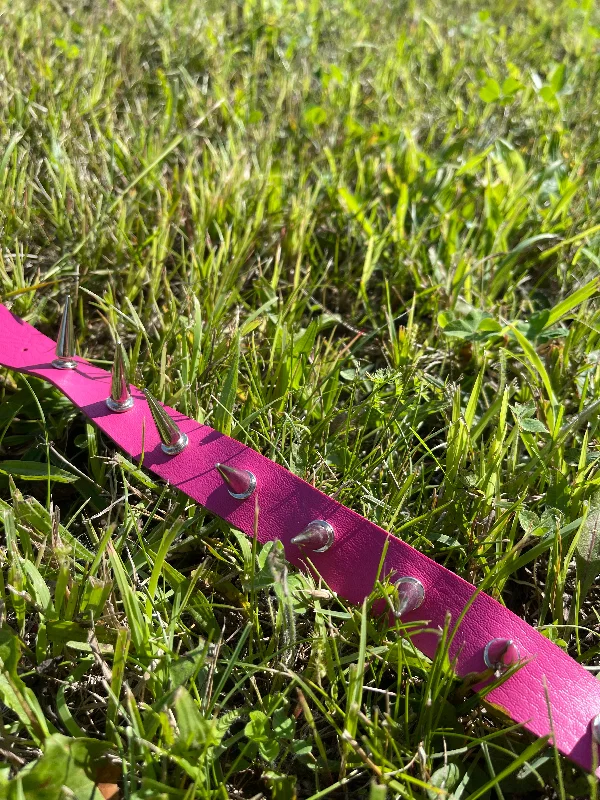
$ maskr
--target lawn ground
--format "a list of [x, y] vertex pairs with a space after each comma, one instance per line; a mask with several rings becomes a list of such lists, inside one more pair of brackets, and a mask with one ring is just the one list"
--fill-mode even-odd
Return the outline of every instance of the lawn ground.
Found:
[[[367, 2], [359, 0], [162, 0], [11, 0], [0, 7], [0, 297], [12, 310], [55, 338], [64, 295], [72, 293], [79, 354], [107, 367], [116, 336], [126, 345], [131, 379], [174, 407], [252, 446], [497, 597], [592, 671], [599, 667], [600, 449], [599, 205], [600, 23], [592, 2]], [[391, 630], [294, 570], [287, 570], [276, 549], [259, 548], [118, 453], [59, 393], [40, 381], [0, 371], [0, 520], [3, 524], [0, 590], [0, 797], [97, 799], [119, 788], [122, 798], [428, 798], [597, 797], [593, 780], [461, 690], [441, 651], [434, 664], [400, 644], [402, 629]], [[81, 765], [106, 756], [98, 775]]]

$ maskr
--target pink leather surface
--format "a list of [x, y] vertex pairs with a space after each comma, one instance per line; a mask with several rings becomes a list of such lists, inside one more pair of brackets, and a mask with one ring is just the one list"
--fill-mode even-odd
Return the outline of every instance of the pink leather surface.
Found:
[[[250, 448], [167, 407], [168, 411], [189, 438], [189, 446], [174, 458], [164, 455], [145, 397], [132, 386], [136, 406], [124, 415], [110, 412], [104, 403], [110, 389], [110, 374], [78, 358], [78, 370], [58, 370], [51, 366], [56, 343], [0, 305], [0, 365], [39, 376], [56, 386], [123, 450], [138, 461], [142, 447], [142, 427], [145, 420], [145, 467], [248, 535], [253, 535], [255, 495], [242, 502], [231, 497], [214, 464], [220, 462], [251, 470], [257, 476], [259, 506], [258, 539], [263, 542], [280, 538], [291, 562], [306, 570], [301, 551], [289, 541], [314, 519], [329, 520], [336, 532], [336, 542], [328, 552], [309, 555], [330, 588], [349, 601], [359, 603], [372, 591], [385, 541], [389, 542], [385, 563], [385, 574], [414, 576], [422, 581], [426, 592], [424, 604], [402, 621], [427, 620], [430, 628], [443, 627], [447, 610], [455, 623], [475, 591], [474, 586]], [[457, 656], [458, 675], [484, 671], [483, 647], [493, 638], [513, 638], [523, 658], [531, 659], [514, 675], [488, 695], [489, 701], [537, 736], [551, 734], [546, 691], [551, 705], [554, 736], [559, 749], [588, 771], [598, 762], [600, 748], [592, 741], [591, 721], [600, 711], [600, 682], [551, 642], [495, 600], [482, 593], [477, 596], [461, 624], [450, 651]], [[416, 635], [414, 643], [429, 657], [433, 657], [438, 637], [431, 632]]]

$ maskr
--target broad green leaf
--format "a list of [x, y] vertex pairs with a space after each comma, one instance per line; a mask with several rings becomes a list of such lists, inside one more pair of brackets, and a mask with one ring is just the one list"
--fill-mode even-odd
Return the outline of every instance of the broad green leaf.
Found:
[[506, 97], [510, 97], [523, 88], [523, 84], [519, 81], [513, 77], [509, 77], [503, 81], [502, 86], [502, 94]]
[[37, 605], [43, 610], [45, 614], [53, 614], [54, 609], [49, 589], [36, 566], [29, 559], [22, 559], [22, 567], [27, 575], [29, 587]]
[[450, 337], [472, 341], [483, 340], [495, 336], [500, 333], [503, 329], [502, 325], [485, 312], [477, 310], [472, 310], [465, 316], [460, 318], [456, 318], [449, 313], [442, 312], [438, 317], [438, 322], [443, 329], [444, 335]]
[[485, 103], [492, 103], [498, 100], [501, 95], [501, 89], [499, 84], [494, 78], [488, 78], [484, 86], [479, 89], [479, 96]]
[[268, 782], [271, 791], [270, 796], [271, 800], [297, 800], [296, 786], [297, 778], [295, 775], [281, 775], [269, 770], [265, 772], [264, 777]]
[[[454, 763], [448, 763], [439, 768], [434, 771], [429, 780], [429, 784], [436, 789], [426, 791], [429, 800], [439, 800], [443, 797], [452, 798], [452, 792], [458, 784], [460, 780], [460, 768]], [[434, 790], [439, 789], [445, 790], [445, 794]]]
[[96, 777], [103, 761], [110, 749], [109, 745], [97, 739], [81, 738], [72, 738], [56, 733], [49, 737], [44, 744], [43, 755], [31, 766], [26, 767], [9, 785], [8, 790], [19, 781], [23, 800], [62, 800], [67, 797], [77, 800], [103, 800], [103, 795], [96, 786]]
[[294, 340], [293, 350], [294, 356], [305, 355], [309, 355], [312, 351], [319, 328], [319, 324], [317, 320], [312, 320], [304, 332]]
[[537, 409], [536, 405], [534, 401], [529, 401], [526, 403], [516, 403], [511, 407], [516, 418], [520, 420], [531, 417], [535, 414]]
[[529, 418], [525, 418], [520, 421], [520, 426], [523, 430], [527, 432], [540, 433], [548, 434], [548, 431], [546, 427], [543, 423], [536, 419]]
[[462, 319], [449, 321], [443, 328], [444, 334], [449, 337], [468, 340], [472, 338], [475, 332], [466, 320]]
[[258, 742], [266, 741], [271, 734], [271, 726], [268, 718], [266, 714], [258, 709], [250, 712], [249, 717], [249, 721], [246, 725], [244, 731], [246, 737], [253, 741]]
[[446, 327], [453, 319], [452, 315], [445, 311], [438, 312], [437, 320], [438, 324], [442, 329]]
[[312, 743], [310, 740], [300, 739], [294, 739], [291, 744], [291, 750], [294, 755], [300, 760], [307, 759], [310, 755], [312, 751]]
[[78, 480], [78, 476], [56, 467], [38, 462], [14, 461], [2, 461], [0, 464], [0, 473], [9, 475], [26, 480], [51, 480], [60, 483], [72, 483]]
[[184, 750], [200, 749], [204, 750], [219, 744], [222, 737], [222, 733], [217, 724], [217, 720], [213, 718], [206, 718], [189, 692], [183, 687], [179, 687], [175, 693], [174, 710], [179, 733], [178, 746]]
[[556, 94], [552, 86], [546, 85], [541, 88], [539, 94], [541, 98], [545, 101], [545, 103], [553, 109], [559, 109], [558, 103], [556, 99]]
[[169, 668], [169, 677], [172, 689], [175, 689], [184, 684], [202, 669], [205, 662], [208, 651], [206, 641], [203, 644], [171, 661]]
[[539, 529], [541, 533], [545, 530], [541, 525], [539, 516], [534, 512], [524, 509], [518, 513], [519, 522], [526, 534], [530, 534]]
[[491, 333], [500, 333], [503, 329], [503, 327], [499, 321], [491, 318], [485, 318], [480, 321], [478, 328], [478, 331], [490, 332]]
[[21, 653], [21, 645], [19, 640], [9, 627], [0, 628], [0, 660], [4, 668], [10, 676], [17, 677], [17, 669]]
[[272, 718], [272, 724], [273, 732], [279, 739], [292, 739], [295, 731], [295, 720], [290, 716], [285, 708], [280, 708], [275, 711]]
[[327, 112], [323, 107], [315, 105], [307, 107], [303, 114], [304, 122], [310, 126], [320, 126], [327, 122], [328, 118]]
[[582, 526], [577, 543], [575, 553], [578, 577], [581, 584], [581, 602], [585, 598], [596, 578], [600, 573], [600, 492], [596, 492], [591, 500], [589, 512]]
[[565, 63], [561, 63], [555, 67], [549, 77], [549, 81], [554, 93], [558, 94], [563, 88], [565, 84], [566, 68]]
[[280, 745], [276, 738], [271, 737], [265, 741], [259, 741], [259, 751], [261, 756], [268, 762], [274, 762], [278, 755], [280, 750]]

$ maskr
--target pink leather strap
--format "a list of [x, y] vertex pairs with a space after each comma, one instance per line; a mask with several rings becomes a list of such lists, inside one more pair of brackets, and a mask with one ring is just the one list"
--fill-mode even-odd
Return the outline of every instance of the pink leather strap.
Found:
[[[250, 448], [167, 407], [168, 412], [190, 439], [188, 448], [172, 458], [164, 454], [144, 395], [132, 386], [135, 407], [124, 414], [111, 413], [104, 402], [110, 391], [110, 374], [78, 358], [78, 370], [61, 370], [51, 367], [56, 343], [0, 305], [0, 365], [42, 377], [57, 387], [124, 451], [137, 461], [142, 454], [142, 433], [145, 429], [144, 466], [217, 515], [249, 535], [254, 535], [255, 495], [242, 502], [231, 497], [214, 464], [218, 462], [253, 471], [257, 479], [259, 504], [258, 539], [263, 543], [277, 538], [283, 542], [288, 560], [306, 570], [301, 551], [289, 541], [315, 519], [330, 521], [336, 533], [335, 543], [326, 553], [311, 553], [311, 559], [332, 590], [353, 603], [359, 603], [372, 591], [386, 542], [385, 574], [417, 577], [425, 587], [425, 601], [418, 610], [404, 617], [403, 621], [427, 620], [431, 629], [442, 628], [448, 611], [454, 624], [476, 591], [474, 586]], [[592, 738], [591, 721], [600, 711], [600, 682], [569, 656], [493, 598], [479, 592], [461, 622], [450, 650], [459, 676], [485, 671], [484, 647], [492, 638], [513, 638], [527, 663], [486, 696], [488, 700], [538, 737], [552, 733], [558, 749], [589, 771], [599, 762], [600, 750]], [[427, 655], [433, 657], [439, 637], [433, 632], [417, 634], [412, 641]]]

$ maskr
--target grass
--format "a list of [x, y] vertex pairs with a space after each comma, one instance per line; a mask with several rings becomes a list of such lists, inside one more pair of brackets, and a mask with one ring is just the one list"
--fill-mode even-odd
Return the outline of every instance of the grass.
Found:
[[[496, 596], [586, 666], [599, 669], [599, 491], [600, 309], [597, 302], [600, 241], [598, 138], [600, 21], [592, 3], [531, 1], [505, 4], [268, 0], [240, 2], [13, 0], [0, 9], [0, 291], [3, 303], [52, 336], [65, 292], [74, 296], [79, 353], [106, 367], [117, 335], [127, 348], [131, 378], [186, 414], [242, 440]], [[593, 780], [493, 712], [454, 679], [442, 644], [433, 664], [410, 646], [410, 628], [387, 629], [368, 612], [385, 585], [357, 609], [287, 566], [278, 545], [260, 548], [127, 461], [53, 389], [37, 380], [2, 371], [0, 386], [0, 501], [3, 526], [0, 632], [0, 797], [95, 799], [119, 786], [122, 798], [424, 798], [597, 797]]]

